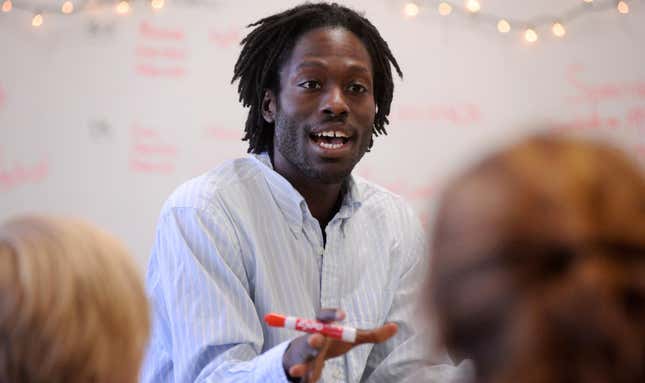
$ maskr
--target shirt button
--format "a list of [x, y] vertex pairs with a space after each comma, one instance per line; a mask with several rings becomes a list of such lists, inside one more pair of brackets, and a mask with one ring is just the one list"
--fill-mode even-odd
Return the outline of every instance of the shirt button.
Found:
[[342, 381], [343, 376], [342, 372], [339, 368], [335, 367], [332, 372], [332, 378], [336, 381]]
[[324, 254], [324, 248], [322, 247], [318, 247], [317, 251], [319, 252], [317, 253], [321, 255]]

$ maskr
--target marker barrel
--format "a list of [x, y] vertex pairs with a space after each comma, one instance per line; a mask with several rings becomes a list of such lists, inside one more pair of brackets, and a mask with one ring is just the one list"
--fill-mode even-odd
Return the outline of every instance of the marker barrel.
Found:
[[308, 333], [319, 333], [328, 337], [352, 343], [356, 341], [357, 330], [354, 328], [324, 323], [320, 321], [301, 318], [290, 316], [283, 316], [271, 313], [266, 316], [265, 320], [269, 325], [291, 329]]

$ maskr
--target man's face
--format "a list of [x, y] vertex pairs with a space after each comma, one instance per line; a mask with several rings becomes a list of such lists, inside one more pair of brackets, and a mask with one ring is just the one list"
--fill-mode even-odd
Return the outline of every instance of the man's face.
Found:
[[373, 72], [370, 57], [364, 45], [357, 36], [343, 28], [319, 28], [307, 32], [298, 39], [289, 58], [280, 69], [280, 93], [277, 99], [269, 90], [265, 99], [265, 119], [275, 121], [274, 152], [274, 165], [277, 171], [293, 183], [340, 183], [346, 178], [367, 150], [371, 139], [376, 107], [373, 92]]

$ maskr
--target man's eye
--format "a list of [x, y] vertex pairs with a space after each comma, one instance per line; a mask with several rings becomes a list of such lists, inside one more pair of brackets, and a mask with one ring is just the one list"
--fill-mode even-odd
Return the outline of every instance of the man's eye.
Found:
[[307, 80], [309, 81], [305, 81], [299, 84], [299, 86], [304, 88], [307, 89], [317, 89], [321, 88], [321, 84], [317, 81], [311, 80]]
[[352, 84], [351, 84], [348, 86], [348, 90], [353, 93], [365, 93], [367, 90], [368, 89], [364, 86], [360, 84], [356, 83]]

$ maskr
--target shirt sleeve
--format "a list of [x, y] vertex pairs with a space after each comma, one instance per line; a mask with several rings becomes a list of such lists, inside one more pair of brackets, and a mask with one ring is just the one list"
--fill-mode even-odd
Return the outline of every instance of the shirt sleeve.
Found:
[[263, 341], [262, 327], [249, 292], [250, 288], [235, 231], [224, 212], [213, 212], [192, 208], [177, 207], [166, 210], [161, 216], [146, 278], [146, 285], [154, 310], [153, 331], [141, 375], [141, 383], [163, 382], [288, 382], [282, 364], [282, 357], [289, 342], [284, 342], [262, 353]]
[[386, 342], [374, 346], [368, 358], [365, 371], [362, 377], [361, 382], [380, 383], [408, 381], [411, 374], [421, 379], [417, 381], [430, 382], [452, 382], [457, 370], [445, 353], [437, 352], [432, 347], [433, 341], [432, 333], [426, 324], [424, 315], [418, 312], [422, 303], [419, 296], [428, 267], [428, 251], [424, 232], [418, 220], [408, 206], [401, 218], [401, 238], [396, 256], [401, 260], [400, 275], [389, 312], [384, 322], [395, 322], [398, 326], [397, 334]]

